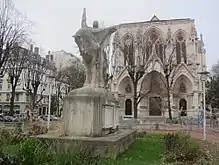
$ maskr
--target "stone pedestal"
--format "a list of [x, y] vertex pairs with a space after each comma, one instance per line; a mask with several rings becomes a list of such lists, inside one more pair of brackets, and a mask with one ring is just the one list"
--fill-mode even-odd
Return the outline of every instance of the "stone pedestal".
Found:
[[[116, 120], [115, 113], [116, 107], [114, 98], [112, 94], [107, 91], [103, 88], [98, 88], [84, 87], [71, 91], [64, 99], [64, 105], [63, 109], [64, 111], [63, 115], [64, 119], [64, 130], [66, 135], [70, 136], [74, 135], [81, 136], [88, 136], [90, 137], [103, 136], [106, 129], [111, 129], [115, 128], [115, 124]], [[106, 106], [112, 107], [107, 109]], [[104, 126], [105, 123], [108, 126]]]

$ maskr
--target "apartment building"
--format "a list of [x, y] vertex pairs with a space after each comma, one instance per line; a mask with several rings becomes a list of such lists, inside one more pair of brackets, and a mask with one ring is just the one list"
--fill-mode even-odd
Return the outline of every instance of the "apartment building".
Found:
[[[51, 60], [53, 59], [47, 59], [39, 55], [39, 48], [35, 47], [33, 51], [33, 47], [32, 44], [29, 51], [28, 49], [28, 59], [25, 63], [26, 67], [22, 69], [22, 72], [19, 78], [17, 86], [16, 85], [16, 90], [14, 102], [14, 111], [17, 113], [26, 113], [30, 107], [30, 97], [27, 91], [27, 89], [32, 91], [33, 93], [33, 90], [31, 82], [33, 79], [35, 74], [39, 74], [38, 76], [40, 83], [39, 81], [40, 84], [37, 91], [36, 101], [36, 105], [38, 112], [39, 115], [42, 115], [47, 114], [48, 110], [49, 100], [49, 96], [50, 90], [52, 95], [56, 93], [55, 83], [56, 84], [57, 83], [55, 79], [55, 73], [57, 69], [56, 70], [55, 63]], [[0, 77], [0, 111], [3, 112], [8, 112], [10, 109], [11, 87], [8, 74], [7, 73], [2, 77]], [[61, 95], [64, 96], [66, 95], [68, 91], [66, 90], [67, 86], [67, 84], [62, 84], [61, 91]], [[30, 71], [28, 70], [32, 70], [32, 74]], [[35, 65], [37, 64], [38, 66]], [[29, 81], [26, 80], [31, 80]]]

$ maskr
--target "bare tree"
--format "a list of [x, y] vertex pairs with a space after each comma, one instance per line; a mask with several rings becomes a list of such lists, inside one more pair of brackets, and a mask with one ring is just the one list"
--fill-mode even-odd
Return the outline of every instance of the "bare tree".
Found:
[[[55, 80], [55, 94], [53, 95], [53, 99], [56, 103], [56, 106], [53, 106], [57, 109], [56, 110], [58, 117], [60, 114], [60, 101], [64, 100], [63, 99], [63, 94], [67, 94], [69, 90], [69, 83], [66, 82], [66, 75], [64, 74], [62, 68], [63, 70], [62, 64], [60, 64], [59, 69], [58, 68], [56, 73]], [[64, 70], [65, 72], [65, 69]]]
[[[173, 83], [173, 79], [175, 74], [176, 68], [174, 64], [174, 54], [175, 46], [171, 45], [170, 47], [170, 39], [165, 42], [159, 41], [159, 37], [153, 32], [154, 42], [152, 38], [149, 42], [148, 37], [143, 37], [144, 35], [139, 28], [136, 37], [130, 33], [126, 35], [121, 39], [116, 39], [115, 43], [116, 45], [122, 53], [124, 58], [124, 65], [127, 71], [132, 83], [133, 87], [133, 98], [134, 114], [134, 118], [137, 118], [137, 113], [138, 105], [144, 97], [148, 95], [148, 94], [152, 89], [152, 83], [151, 81], [150, 86], [147, 90], [138, 92], [138, 85], [140, 81], [148, 72], [153, 71], [156, 63], [158, 60], [161, 67], [160, 75], [165, 74], [165, 79], [161, 78], [161, 80], [165, 86], [168, 100], [169, 118], [172, 118], [171, 112], [170, 99], [170, 93], [171, 87]], [[158, 43], [155, 46], [155, 40]], [[157, 58], [153, 58], [153, 56], [157, 56]], [[150, 43], [150, 45], [147, 44]]]
[[[134, 118], [137, 118], [137, 111], [138, 105], [142, 99], [143, 99], [147, 92], [143, 94], [142, 92], [138, 92], [137, 89], [138, 84], [140, 80], [146, 73], [147, 67], [148, 69], [148, 64], [145, 59], [143, 62], [140, 62], [140, 55], [144, 56], [143, 55], [145, 52], [144, 41], [142, 37], [141, 38], [142, 34], [140, 31], [138, 35], [135, 39], [131, 33], [131, 35], [127, 35], [122, 41], [120, 38], [115, 37], [115, 39], [114, 43], [119, 49], [123, 55], [124, 59], [124, 65], [132, 82], [133, 90], [133, 96], [134, 114]], [[135, 55], [136, 51], [138, 54], [138, 56]]]
[[11, 91], [10, 108], [10, 115], [13, 115], [14, 111], [14, 105], [16, 88], [22, 72], [25, 67], [26, 69], [26, 61], [28, 56], [28, 52], [27, 49], [20, 47], [17, 45], [13, 45], [16, 46], [11, 53], [11, 54], [8, 60], [6, 67], [6, 71], [8, 75], [8, 81], [11, 85]]
[[75, 58], [73, 60], [72, 58], [70, 65], [65, 67], [62, 66], [62, 63], [57, 70], [55, 78], [55, 90], [54, 99], [56, 100], [57, 106], [56, 105], [58, 115], [60, 115], [60, 104], [62, 101], [64, 96], [68, 94], [69, 91], [74, 89], [82, 87], [84, 83], [85, 79], [85, 75], [83, 66], [80, 60], [81, 59]]
[[1, 0], [0, 3], [0, 75], [4, 74], [5, 69], [8, 59], [13, 51], [13, 50], [16, 46], [14, 45], [17, 44], [21, 47], [27, 41], [29, 29], [31, 26], [30, 22], [15, 9], [14, 5], [12, 0]]
[[84, 67], [80, 60], [81, 59], [76, 58], [75, 59], [71, 61], [71, 65], [69, 66], [68, 66], [62, 70], [62, 76], [64, 76], [64, 78], [63, 78], [65, 82], [69, 84], [69, 86], [70, 90], [71, 90], [82, 87], [84, 83], [85, 79], [85, 74]]
[[[30, 100], [30, 108], [29, 106], [30, 112], [29, 114], [30, 122], [32, 122], [32, 113], [36, 111], [36, 108], [37, 106], [41, 101], [44, 97], [43, 93], [44, 93], [46, 87], [48, 82], [46, 82], [47, 75], [49, 77], [55, 69], [54, 65], [48, 60], [45, 60], [47, 59], [41, 57], [38, 53], [38, 48], [35, 48], [36, 51], [34, 53], [31, 51], [29, 52], [28, 61], [28, 66], [25, 70], [24, 76], [25, 84], [24, 89], [27, 93], [28, 96]], [[40, 91], [39, 89], [40, 87]]]
[[162, 77], [161, 80], [163, 82], [165, 89], [166, 87], [167, 97], [167, 103], [169, 119], [172, 119], [172, 115], [171, 102], [170, 94], [172, 87], [173, 89], [173, 84], [177, 71], [177, 66], [174, 60], [174, 54], [175, 46], [171, 47], [173, 48], [172, 53], [167, 56], [166, 55], [166, 47], [169, 45], [165, 45], [164, 53], [164, 57], [168, 57], [165, 61], [163, 65], [163, 68], [162, 68], [164, 72], [165, 76], [165, 81], [163, 81]]

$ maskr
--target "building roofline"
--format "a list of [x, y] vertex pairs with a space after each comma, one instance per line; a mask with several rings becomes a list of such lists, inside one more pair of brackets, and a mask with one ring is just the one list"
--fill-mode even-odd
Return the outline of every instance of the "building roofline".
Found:
[[194, 23], [195, 21], [195, 19], [187, 18], [183, 18], [179, 19], [172, 19], [158, 20], [141, 21], [139, 22], [132, 22], [122, 23], [117, 26], [125, 26], [132, 25], [143, 24], [158, 23], [170, 23], [179, 22], [183, 22]]

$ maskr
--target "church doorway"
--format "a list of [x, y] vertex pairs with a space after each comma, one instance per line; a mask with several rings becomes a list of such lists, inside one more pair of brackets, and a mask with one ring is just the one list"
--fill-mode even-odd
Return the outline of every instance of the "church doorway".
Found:
[[160, 116], [162, 115], [161, 111], [162, 107], [162, 101], [160, 97], [150, 97], [149, 100], [149, 116]]
[[187, 116], [187, 101], [184, 99], [180, 99], [179, 103], [179, 107], [181, 111], [181, 116]]
[[131, 99], [127, 99], [125, 102], [125, 115], [132, 115], [132, 100]]

